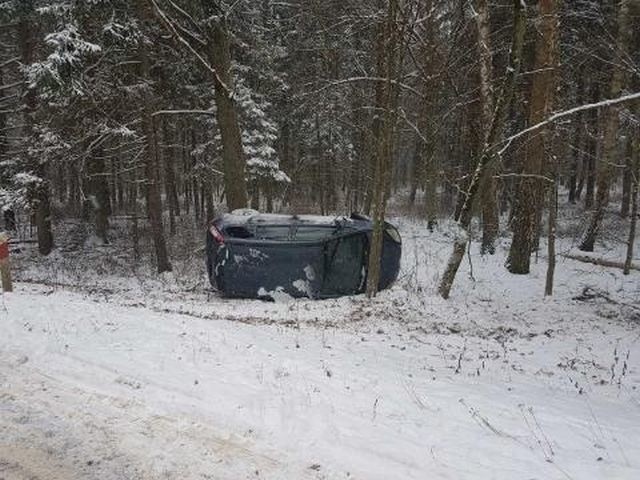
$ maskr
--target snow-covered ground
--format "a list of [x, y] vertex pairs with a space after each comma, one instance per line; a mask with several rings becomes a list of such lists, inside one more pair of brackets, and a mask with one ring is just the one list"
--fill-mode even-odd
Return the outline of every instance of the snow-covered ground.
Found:
[[[555, 296], [543, 299], [545, 265], [542, 256], [529, 276], [511, 276], [502, 268], [506, 245], [501, 245], [496, 256], [480, 258], [475, 252], [464, 264], [448, 303], [435, 296], [435, 285], [451, 246], [446, 225], [431, 235], [420, 222], [399, 219], [404, 241], [403, 269], [397, 286], [369, 302], [361, 296], [336, 300], [269, 303], [221, 299], [205, 291], [200, 273], [188, 276], [201, 261], [176, 263], [176, 274], [156, 280], [150, 275], [119, 275], [84, 264], [71, 267], [61, 251], [50, 261], [61, 267], [53, 270], [18, 259], [16, 292], [0, 298], [0, 478], [5, 479], [439, 479], [640, 479], [640, 271], [624, 277], [620, 271], [559, 257]], [[572, 241], [566, 237], [559, 244], [560, 253], [572, 251]], [[621, 245], [609, 244], [608, 256], [620, 258]]]

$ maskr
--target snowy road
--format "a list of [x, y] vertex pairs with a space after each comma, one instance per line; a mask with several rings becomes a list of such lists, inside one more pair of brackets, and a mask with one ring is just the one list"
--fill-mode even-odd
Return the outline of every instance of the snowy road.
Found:
[[[565, 326], [563, 334], [488, 338], [460, 334], [408, 333], [399, 326], [380, 323], [350, 329], [254, 325], [159, 312], [89, 300], [76, 293], [33, 291], [2, 296], [0, 307], [0, 479], [70, 480], [75, 479], [491, 479], [640, 479], [640, 354], [637, 332], [623, 325], [609, 325], [606, 336], [596, 329], [590, 335], [582, 323], [573, 330]], [[530, 326], [544, 332], [548, 324]]]

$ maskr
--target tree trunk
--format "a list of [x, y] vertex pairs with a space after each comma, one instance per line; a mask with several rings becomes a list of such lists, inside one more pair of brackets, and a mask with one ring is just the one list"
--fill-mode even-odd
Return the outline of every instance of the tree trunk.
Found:
[[[168, 257], [162, 215], [162, 204], [159, 173], [159, 158], [157, 136], [152, 115], [153, 111], [151, 85], [147, 83], [144, 89], [142, 112], [142, 125], [145, 136], [145, 145], [144, 166], [146, 185], [146, 192], [147, 212], [150, 223], [155, 252], [158, 273], [171, 271], [172, 267]], [[148, 82], [150, 77], [150, 60], [144, 36], [138, 41], [138, 57], [140, 64], [140, 74], [144, 82]], [[149, 17], [144, 0], [137, 0], [138, 16], [143, 25]]]
[[250, 182], [249, 187], [250, 185], [250, 208], [259, 211], [260, 209], [260, 192], [257, 180], [256, 182]]
[[37, 231], [38, 250], [41, 255], [47, 255], [53, 250], [53, 239], [49, 198], [48, 183], [43, 181], [43, 184], [37, 187], [34, 195], [32, 199], [35, 204], [35, 220]]
[[495, 252], [495, 244], [499, 231], [499, 215], [497, 199], [497, 181], [494, 174], [494, 170], [487, 173], [482, 196], [482, 234], [481, 253], [493, 255]]
[[215, 100], [218, 124], [222, 141], [222, 151], [225, 189], [227, 206], [230, 211], [247, 207], [248, 201], [246, 175], [246, 162], [242, 142], [235, 101], [233, 97], [234, 88], [229, 40], [225, 16], [219, 12], [216, 3], [209, 0], [201, 0], [205, 12], [209, 15], [208, 24], [208, 55], [211, 63], [216, 72], [214, 76]]
[[513, 0], [514, 11], [513, 34], [509, 60], [500, 94], [497, 98], [485, 146], [479, 155], [473, 175], [465, 196], [465, 200], [460, 210], [458, 221], [459, 232], [454, 242], [453, 250], [450, 256], [439, 286], [439, 293], [444, 299], [448, 298], [460, 264], [465, 253], [469, 235], [469, 229], [473, 212], [473, 205], [477, 195], [480, 182], [485, 174], [487, 165], [491, 164], [495, 157], [494, 146], [501, 137], [505, 122], [514, 94], [518, 74], [520, 70], [525, 30], [526, 32], [526, 17], [525, 6], [521, 0]]
[[[375, 83], [375, 107], [371, 127], [371, 137], [369, 143], [372, 147], [369, 152], [369, 159], [365, 176], [367, 180], [364, 204], [364, 213], [370, 215], [374, 206], [374, 191], [376, 187], [376, 170], [378, 167], [379, 143], [381, 136], [382, 123], [381, 108], [384, 104], [385, 86], [381, 80]], [[380, 76], [384, 77], [385, 73], [385, 26], [381, 22], [377, 22], [375, 30], [376, 34], [376, 70]]]
[[633, 180], [633, 142], [634, 140], [632, 135], [629, 135], [627, 139], [627, 144], [624, 167], [622, 173], [622, 187], [623, 185], [621, 204], [620, 214], [622, 218], [626, 218], [629, 214], [631, 203], [631, 195]]
[[[41, 255], [47, 255], [53, 250], [53, 237], [51, 220], [49, 183], [46, 166], [27, 151], [27, 163], [40, 180], [29, 189], [29, 200], [31, 208], [34, 214], [37, 231], [38, 250]], [[22, 64], [27, 66], [33, 64], [35, 41], [33, 18], [36, 14], [32, 0], [23, 0], [20, 6], [22, 13], [18, 27], [21, 59]], [[25, 138], [33, 139], [34, 118], [37, 100], [36, 93], [33, 89], [26, 86], [26, 92], [24, 92], [25, 114]]]
[[[169, 209], [169, 213], [170, 233], [173, 235], [176, 231], [176, 217], [180, 215], [180, 210], [176, 182], [176, 176], [173, 156], [166, 150], [164, 150], [162, 156], [164, 159], [164, 178], [165, 196]], [[164, 143], [169, 143], [169, 134], [166, 124], [163, 120], [162, 129]]]
[[188, 140], [186, 128], [183, 125], [181, 136], [180, 134], [181, 148], [182, 168], [183, 172], [182, 181], [182, 189], [184, 193], [183, 206], [186, 215], [190, 215], [191, 201], [191, 182], [192, 170], [191, 159], [187, 148]]
[[398, 71], [398, 57], [399, 35], [397, 21], [397, 9], [396, 0], [389, 0], [388, 5], [387, 16], [383, 30], [386, 41], [378, 43], [378, 47], [383, 51], [378, 52], [379, 64], [379, 76], [385, 78], [381, 95], [381, 103], [376, 105], [382, 107], [383, 114], [379, 128], [372, 195], [373, 221], [373, 229], [369, 251], [366, 292], [368, 298], [375, 296], [378, 290], [380, 277], [380, 264], [382, 253], [384, 229], [384, 219], [389, 191], [391, 175], [391, 157], [396, 119], [396, 112], [398, 97], [397, 87], [394, 82]]
[[552, 179], [553, 181], [551, 189], [549, 189], [549, 208], [548, 231], [548, 261], [545, 286], [545, 296], [549, 296], [553, 295], [554, 280], [554, 276], [556, 264], [556, 247], [555, 243], [556, 239], [557, 214], [558, 206], [558, 161], [552, 156]]
[[424, 181], [425, 199], [425, 210], [427, 221], [427, 227], [430, 232], [432, 232], [438, 221], [438, 199], [437, 195], [438, 175], [438, 171], [433, 153], [431, 152], [432, 146], [428, 146], [428, 150], [425, 154], [426, 157], [424, 161], [425, 177]]
[[266, 210], [269, 214], [274, 212], [274, 198], [273, 193], [274, 183], [271, 179], [267, 179], [267, 182], [264, 188], [265, 192], [266, 204]]
[[[522, 170], [525, 176], [520, 180], [515, 202], [512, 223], [513, 237], [507, 262], [507, 268], [512, 274], [528, 274], [530, 270], [530, 258], [536, 246], [540, 214], [543, 206], [544, 193], [546, 186], [542, 179], [546, 170], [547, 143], [546, 139], [548, 128], [542, 128], [530, 134], [526, 142], [525, 159]], [[534, 125], [542, 121], [550, 114], [553, 103], [555, 81], [555, 70], [557, 62], [558, 28], [557, 0], [539, 0], [538, 4], [541, 32], [541, 36], [536, 43], [536, 55], [529, 113], [529, 124]]]
[[105, 244], [109, 243], [108, 237], [110, 206], [110, 196], [104, 157], [102, 150], [99, 148], [89, 153], [90, 157], [87, 162], [87, 172], [89, 176], [89, 188], [90, 196], [89, 200], [92, 208], [95, 225], [96, 236]]
[[[595, 242], [598, 235], [609, 199], [610, 184], [615, 160], [620, 106], [617, 104], [606, 106], [604, 113], [604, 131], [602, 148], [598, 167], [597, 190], [595, 201], [595, 207], [579, 248], [583, 251], [593, 251]], [[618, 15], [618, 29], [616, 49], [620, 60], [625, 57], [630, 40], [632, 28], [629, 16], [629, 0], [621, 0]], [[614, 98], [620, 95], [626, 76], [625, 67], [618, 62], [613, 62], [613, 72], [609, 89], [609, 98]]]
[[[584, 115], [580, 112], [576, 117], [575, 123], [573, 149], [569, 183], [569, 192], [568, 197], [569, 203], [574, 204], [580, 197], [582, 187], [578, 188], [578, 179], [583, 168], [584, 156], [582, 151], [583, 145]], [[582, 65], [578, 71], [576, 99], [578, 105], [584, 104], [584, 91], [585, 81], [584, 76], [585, 70]]]
[[[492, 83], [492, 62], [489, 9], [488, 0], [477, 0], [476, 7], [477, 47], [479, 59], [479, 80], [480, 102], [482, 114], [482, 122], [484, 129], [481, 143], [483, 148], [486, 141], [491, 120], [493, 106]], [[499, 229], [499, 217], [497, 201], [497, 182], [495, 176], [495, 163], [488, 167], [483, 187], [482, 202], [482, 236], [481, 253], [495, 254], [495, 242]]]
[[[582, 192], [582, 184], [585, 183], [586, 190], [585, 191], [584, 204], [585, 210], [589, 210], [593, 207], [595, 187], [595, 162], [598, 152], [598, 142], [599, 130], [598, 111], [594, 109], [590, 113], [588, 117], [588, 123], [589, 127], [586, 132], [586, 157], [583, 161], [584, 168], [581, 183], [579, 186], [578, 195]], [[597, 84], [592, 85], [591, 99], [594, 103], [600, 100], [600, 90]]]
[[[8, 145], [6, 130], [7, 124], [7, 113], [3, 112], [0, 112], [0, 159], [4, 159], [4, 157], [7, 151]], [[0, 104], [4, 104], [6, 99], [5, 93], [5, 89], [0, 89]], [[3, 85], [5, 76], [0, 68], [0, 85]]]
[[418, 188], [421, 182], [422, 176], [422, 140], [416, 136], [416, 139], [411, 163], [410, 174], [410, 189], [408, 201], [408, 206], [411, 212], [415, 204]]
[[[628, 275], [632, 267], [632, 263], [634, 251], [634, 245], [636, 233], [637, 221], [639, 213], [638, 210], [638, 199], [640, 187], [640, 128], [634, 128], [632, 152], [631, 151], [632, 160], [632, 172], [631, 170], [632, 183], [630, 195], [630, 207], [631, 211], [626, 257], [623, 270], [624, 275]], [[635, 110], [637, 114], [640, 114], [640, 103], [637, 103]]]
[[208, 222], [214, 220], [215, 214], [213, 198], [212, 187], [210, 179], [205, 179], [203, 191], [205, 207], [205, 217], [206, 215], [205, 221]]

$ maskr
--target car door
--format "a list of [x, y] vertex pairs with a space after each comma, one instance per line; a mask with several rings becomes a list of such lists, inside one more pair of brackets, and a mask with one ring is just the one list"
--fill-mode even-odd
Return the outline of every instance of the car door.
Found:
[[325, 242], [324, 251], [324, 275], [322, 289], [322, 296], [329, 297], [359, 293], [363, 290], [366, 275], [365, 262], [365, 255], [368, 241], [365, 233], [356, 233], [335, 238]]

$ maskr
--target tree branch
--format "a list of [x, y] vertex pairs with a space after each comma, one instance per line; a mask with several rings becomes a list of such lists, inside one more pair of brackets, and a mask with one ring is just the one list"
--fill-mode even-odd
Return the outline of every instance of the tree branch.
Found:
[[597, 108], [606, 107], [622, 103], [630, 102], [634, 100], [640, 99], [640, 92], [637, 92], [613, 99], [604, 100], [599, 102], [583, 105], [567, 110], [555, 113], [545, 120], [525, 129], [520, 131], [513, 135], [507, 138], [502, 142], [507, 144], [498, 151], [498, 155], [502, 155], [509, 147], [513, 141], [532, 131], [536, 130], [560, 119], [580, 112]]
[[148, 0], [152, 5], [156, 15], [172, 34], [177, 41], [185, 46], [214, 77], [218, 83], [230, 97], [231, 93], [227, 85], [222, 81], [217, 72], [197, 51], [184, 37], [182, 37], [166, 14], [159, 6], [155, 0]]
[[188, 110], [163, 110], [157, 111], [152, 114], [153, 117], [161, 115], [205, 115], [212, 116], [216, 114], [213, 110]]

